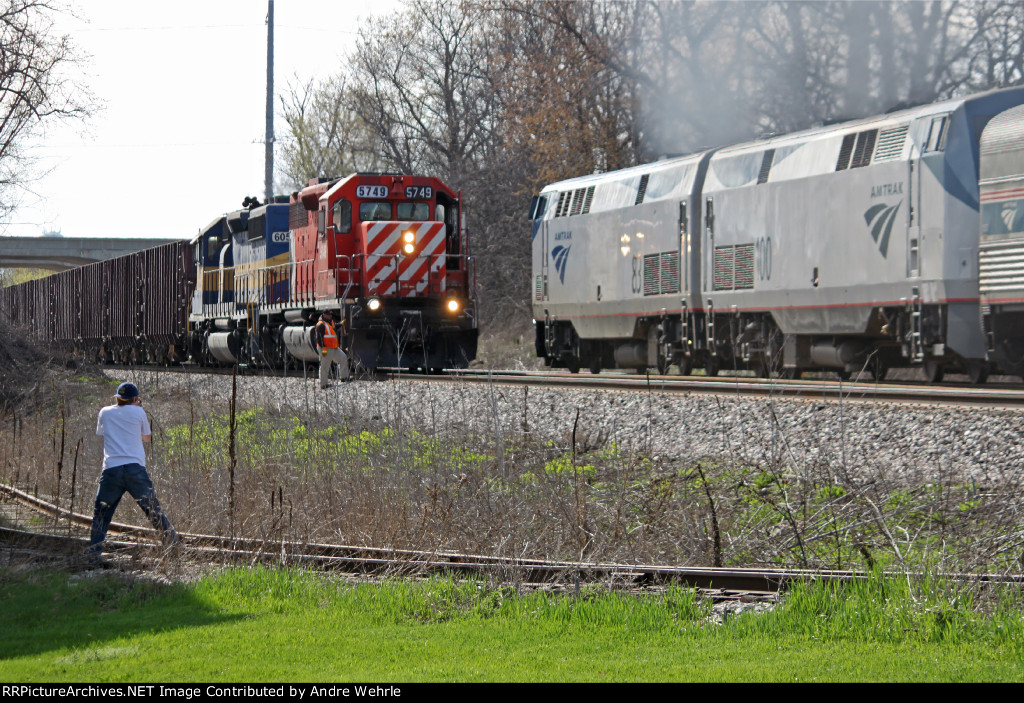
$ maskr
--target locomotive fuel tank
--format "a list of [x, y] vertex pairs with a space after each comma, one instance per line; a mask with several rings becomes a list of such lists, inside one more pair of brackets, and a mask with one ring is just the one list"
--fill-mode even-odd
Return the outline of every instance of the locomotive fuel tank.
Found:
[[284, 344], [290, 354], [297, 359], [308, 362], [318, 361], [319, 359], [317, 352], [312, 340], [313, 327], [304, 327], [291, 325], [283, 328], [282, 333]]

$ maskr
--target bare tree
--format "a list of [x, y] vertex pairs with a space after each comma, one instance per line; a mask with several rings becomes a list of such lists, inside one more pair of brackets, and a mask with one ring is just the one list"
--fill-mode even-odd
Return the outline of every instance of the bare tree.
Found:
[[1024, 26], [1024, 6], [1008, 0], [932, 0], [917, 2], [865, 1], [698, 3], [675, 0], [630, 0], [622, 2], [565, 2], [543, 1], [517, 4], [521, 14], [546, 20], [570, 41], [569, 51], [582, 51], [592, 62], [637, 86], [637, 124], [648, 158], [663, 152], [685, 152], [769, 134], [803, 129], [817, 122], [870, 115], [904, 104], [925, 103], [979, 90], [1024, 82], [1021, 47]]
[[16, 206], [19, 193], [30, 176], [31, 158], [25, 153], [25, 141], [41, 124], [57, 119], [86, 117], [90, 111], [89, 96], [81, 87], [67, 78], [66, 71], [79, 60], [68, 36], [55, 36], [53, 16], [64, 9], [57, 2], [50, 0], [4, 0], [0, 10], [0, 219], [6, 219]]
[[[635, 164], [643, 152], [644, 133], [637, 109], [638, 88], [632, 77], [613, 70], [592, 55], [608, 56], [606, 48], [579, 44], [538, 12], [544, 7], [533, 3], [512, 2], [491, 16], [502, 39], [494, 44], [500, 68], [494, 78], [500, 101], [502, 145], [510, 152], [503, 162], [518, 157], [530, 166], [526, 182], [533, 190], [547, 182], [590, 172], [612, 170]], [[589, 3], [563, 3], [552, 8], [567, 26], [615, 25], [615, 40], [629, 41], [632, 17], [622, 14], [616, 6], [612, 15]], [[587, 41], [602, 42], [610, 39], [587, 30]]]
[[490, 80], [488, 38], [482, 26], [482, 9], [474, 3], [411, 0], [402, 12], [378, 19], [362, 30], [352, 64], [353, 108], [376, 131], [387, 161], [402, 172], [428, 172], [440, 176], [457, 188], [462, 186], [478, 168], [494, 125], [493, 88]]
[[360, 171], [375, 171], [381, 169], [380, 146], [371, 127], [351, 109], [351, 96], [344, 75], [315, 84], [313, 80], [302, 83], [296, 78], [289, 83], [286, 93], [279, 98], [288, 130], [282, 141], [280, 153], [283, 189], [288, 191], [302, 187], [312, 178], [341, 176]]

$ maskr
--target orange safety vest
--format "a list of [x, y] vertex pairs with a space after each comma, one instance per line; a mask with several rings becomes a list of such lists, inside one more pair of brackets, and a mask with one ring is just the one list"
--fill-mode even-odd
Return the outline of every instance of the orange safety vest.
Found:
[[334, 326], [325, 320], [319, 320], [318, 325], [324, 325], [323, 346], [326, 349], [332, 349], [339, 348], [339, 341]]

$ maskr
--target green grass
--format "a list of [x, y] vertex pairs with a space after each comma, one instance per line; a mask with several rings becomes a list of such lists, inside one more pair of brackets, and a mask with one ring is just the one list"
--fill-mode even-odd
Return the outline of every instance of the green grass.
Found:
[[[241, 461], [253, 465], [288, 464], [303, 472], [316, 471], [310, 467], [327, 466], [350, 466], [389, 456], [402, 459], [407, 467], [423, 470], [440, 464], [458, 471], [478, 470], [487, 457], [424, 435], [416, 430], [409, 430], [399, 439], [391, 429], [349, 431], [340, 425], [312, 426], [295, 415], [273, 416], [261, 408], [239, 411], [236, 417], [236, 451]], [[226, 464], [230, 433], [230, 418], [226, 415], [215, 415], [190, 425], [181, 424], [170, 427], [160, 439], [161, 449], [167, 452], [171, 473], [179, 466], [197, 462], [201, 465]]]
[[82, 578], [55, 571], [5, 576], [0, 584], [0, 679], [6, 682], [79, 681], [650, 681], [1021, 680], [1024, 676], [1024, 633], [1019, 594], [991, 598], [984, 606], [939, 584], [874, 581], [838, 591], [824, 587], [798, 588], [775, 613], [731, 616], [724, 625], [708, 624], [708, 605], [682, 589], [639, 597], [592, 592], [579, 597], [530, 594], [443, 579], [355, 586], [300, 572], [256, 569], [226, 572], [191, 585], [149, 585], [132, 583], [110, 574]]

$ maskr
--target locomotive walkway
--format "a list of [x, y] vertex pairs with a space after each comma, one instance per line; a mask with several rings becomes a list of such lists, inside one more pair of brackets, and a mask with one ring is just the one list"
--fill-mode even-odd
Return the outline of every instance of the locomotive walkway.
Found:
[[0, 268], [37, 268], [57, 271], [69, 269], [128, 254], [168, 243], [176, 240], [151, 238], [43, 237], [1, 236], [0, 241]]

